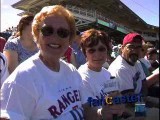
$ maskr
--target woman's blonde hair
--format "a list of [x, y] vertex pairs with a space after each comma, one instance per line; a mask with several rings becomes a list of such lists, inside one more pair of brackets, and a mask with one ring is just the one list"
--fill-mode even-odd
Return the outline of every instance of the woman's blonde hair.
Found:
[[44, 20], [49, 16], [54, 15], [63, 16], [66, 20], [70, 28], [70, 40], [69, 38], [70, 43], [70, 45], [75, 38], [76, 31], [75, 20], [75, 19], [72, 13], [68, 10], [62, 6], [60, 5], [52, 5], [54, 6], [49, 6], [43, 7], [41, 11], [35, 15], [32, 26], [32, 33], [36, 42], [37, 42], [40, 31], [40, 29]]

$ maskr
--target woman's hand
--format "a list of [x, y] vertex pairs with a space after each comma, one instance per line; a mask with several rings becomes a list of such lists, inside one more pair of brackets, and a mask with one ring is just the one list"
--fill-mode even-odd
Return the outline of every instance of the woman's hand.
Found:
[[[107, 104], [103, 106], [102, 109], [101, 113], [103, 118], [103, 120], [112, 120], [113, 116], [114, 115], [121, 116], [125, 109], [125, 105], [123, 104]], [[121, 96], [121, 94], [120, 93], [116, 91], [117, 92], [113, 92], [111, 93], [106, 97], [112, 97], [112, 98], [117, 96]]]

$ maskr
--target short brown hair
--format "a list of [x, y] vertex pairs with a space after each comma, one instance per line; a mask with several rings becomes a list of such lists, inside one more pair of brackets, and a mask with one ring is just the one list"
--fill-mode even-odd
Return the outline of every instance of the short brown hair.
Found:
[[109, 36], [106, 32], [99, 30], [94, 29], [90, 29], [84, 32], [83, 33], [81, 37], [81, 44], [82, 50], [85, 56], [86, 54], [86, 48], [88, 47], [92, 47], [98, 45], [99, 41], [104, 44], [107, 48], [108, 53], [110, 53], [111, 49], [109, 44], [111, 41], [110, 37]]

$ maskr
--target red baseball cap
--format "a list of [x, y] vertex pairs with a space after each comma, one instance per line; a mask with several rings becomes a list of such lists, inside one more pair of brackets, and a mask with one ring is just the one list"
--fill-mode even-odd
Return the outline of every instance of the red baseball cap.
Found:
[[[130, 33], [126, 35], [123, 40], [123, 45], [127, 45], [126, 44], [135, 42], [138, 43], [142, 43], [143, 42], [143, 38], [140, 34], [136, 33]], [[133, 39], [135, 38], [140, 38], [138, 39]]]

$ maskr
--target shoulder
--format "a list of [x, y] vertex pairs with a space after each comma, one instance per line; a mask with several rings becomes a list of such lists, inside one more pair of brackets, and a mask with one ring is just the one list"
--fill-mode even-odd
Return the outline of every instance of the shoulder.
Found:
[[35, 61], [38, 61], [39, 59], [38, 55], [36, 55], [38, 54], [34, 55], [20, 64], [16, 69], [19, 74], [20, 72], [21, 77], [22, 76], [30, 75], [28, 76], [33, 77], [34, 72], [38, 65]]
[[78, 72], [78, 71], [75, 66], [70, 63], [63, 61], [65, 60], [60, 60], [60, 63], [62, 66], [63, 71], [67, 74], [71, 74], [70, 75], [79, 77], [80, 75]]
[[108, 71], [113, 71], [121, 69], [124, 69], [126, 65], [125, 62], [121, 56], [119, 55], [110, 65], [108, 69]]
[[102, 72], [109, 76], [112, 75], [110, 73], [106, 68], [102, 67]]
[[124, 61], [123, 60], [122, 56], [119, 55], [110, 65], [111, 66], [112, 65], [113, 66], [118, 65], [122, 65], [120, 64]]
[[86, 63], [82, 65], [78, 68], [78, 72], [81, 74], [87, 74], [88, 72], [88, 67], [87, 63]]
[[8, 38], [7, 43], [12, 43], [19, 44], [20, 40], [20, 38], [18, 37], [16, 38], [9, 39]]
[[144, 71], [143, 68], [144, 70], [143, 66], [144, 64], [145, 68], [146, 68], [145, 64], [140, 62], [141, 61], [137, 61], [135, 65], [133, 66], [137, 69], [136, 70], [144, 73]]
[[26, 86], [30, 84], [30, 85], [34, 83], [34, 79], [37, 77], [35, 72], [36, 66], [34, 62], [35, 59], [34, 56], [30, 58], [20, 64], [12, 73], [6, 80], [5, 82], [9, 84], [13, 84], [22, 86]]
[[17, 49], [20, 44], [20, 42], [19, 38], [15, 38], [13, 39], [9, 39], [6, 43], [4, 49], [4, 50], [11, 49], [12, 50], [13, 48], [13, 50]]
[[128, 75], [130, 71], [129, 68], [122, 64], [119, 65], [115, 66], [117, 65], [109, 66], [108, 70], [111, 74], [112, 75], [117, 76], [118, 75], [119, 76], [124, 75]]
[[70, 71], [77, 71], [77, 70], [73, 64], [72, 66], [72, 64], [65, 61], [61, 59], [60, 60], [60, 64], [61, 64], [63, 69], [66, 69]]
[[0, 43], [2, 44], [6, 43], [6, 39], [2, 37], [0, 37]]
[[61, 60], [60, 63], [62, 65], [63, 73], [65, 73], [67, 77], [68, 75], [71, 79], [72, 84], [77, 84], [77, 85], [81, 83], [82, 81], [82, 79], [78, 71], [75, 67], [76, 66], [71, 65], [73, 64], [68, 63], [63, 60]]

